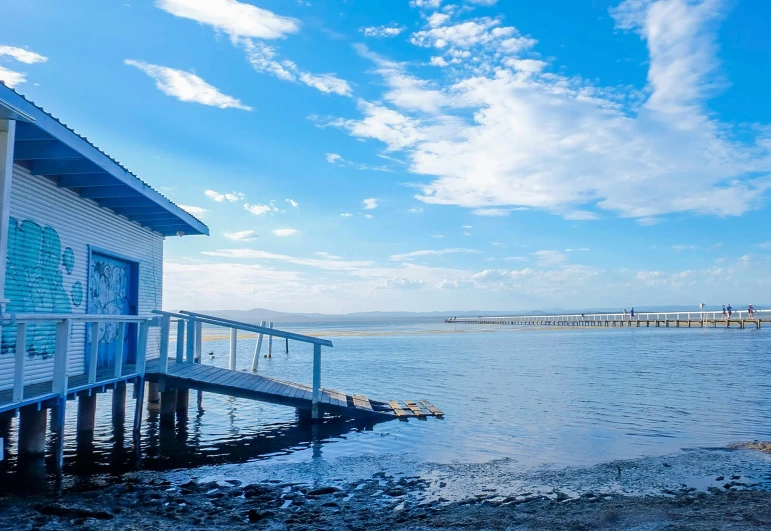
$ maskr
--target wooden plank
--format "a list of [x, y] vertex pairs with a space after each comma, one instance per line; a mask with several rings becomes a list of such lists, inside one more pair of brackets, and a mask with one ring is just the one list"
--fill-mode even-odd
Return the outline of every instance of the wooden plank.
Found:
[[415, 401], [404, 401], [405, 404], [414, 415], [419, 418], [424, 418], [428, 416]]
[[361, 395], [352, 395], [353, 401], [356, 408], [368, 410], [373, 411], [371, 404], [367, 396]]
[[389, 401], [388, 403], [398, 418], [407, 418], [410, 416], [401, 406], [398, 401]]
[[273, 381], [267, 378], [263, 377], [261, 377], [262, 379], [260, 384], [259, 385], [255, 385], [253, 389], [252, 390], [256, 392], [263, 393], [274, 383]]
[[421, 404], [436, 417], [443, 417], [444, 413], [436, 407], [426, 400], [425, 399], [420, 401]]

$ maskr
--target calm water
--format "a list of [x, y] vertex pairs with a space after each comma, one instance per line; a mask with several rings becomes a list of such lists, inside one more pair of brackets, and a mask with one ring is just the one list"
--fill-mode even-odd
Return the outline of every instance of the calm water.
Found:
[[[159, 431], [157, 419], [146, 412], [140, 454], [136, 454], [128, 419], [125, 427], [115, 428], [111, 423], [109, 394], [101, 396], [94, 441], [77, 441], [73, 432], [76, 407], [68, 407], [65, 473], [70, 477], [142, 469], [160, 470], [240, 463], [253, 467], [281, 464], [301, 470], [304, 463], [321, 456], [327, 463], [351, 458], [364, 459], [386, 468], [408, 456], [410, 462], [457, 466], [508, 459], [524, 470], [544, 466], [589, 466], [614, 460], [671, 454], [685, 448], [723, 447], [730, 443], [771, 438], [771, 330], [650, 328], [557, 330], [456, 325], [425, 321], [421, 322], [340, 323], [282, 327], [294, 331], [323, 335], [334, 342], [335, 348], [323, 350], [322, 385], [383, 400], [427, 398], [446, 413], [445, 419], [394, 421], [371, 426], [342, 423], [321, 427], [321, 440], [314, 443], [310, 429], [296, 426], [293, 409], [204, 393], [200, 406], [191, 391], [190, 419], [171, 431]], [[275, 341], [273, 358], [259, 360], [259, 373], [310, 384], [312, 348], [293, 342], [285, 355], [283, 341]], [[229, 343], [224, 332], [210, 331], [215, 337], [204, 342], [203, 363], [227, 367]], [[239, 340], [238, 368], [249, 367], [256, 339]], [[128, 413], [134, 409], [129, 390]], [[13, 470], [16, 465], [13, 459], [4, 466]]]

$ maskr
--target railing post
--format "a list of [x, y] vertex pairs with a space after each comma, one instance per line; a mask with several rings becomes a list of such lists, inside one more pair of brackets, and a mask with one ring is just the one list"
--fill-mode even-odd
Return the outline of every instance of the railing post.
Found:
[[[255, 373], [257, 371], [259, 358], [263, 337], [263, 333], [258, 334], [258, 339], [254, 353], [251, 370]], [[267, 321], [261, 321], [260, 326], [264, 327]]]
[[[272, 352], [273, 336], [272, 333], [269, 337], [268, 354], [268, 358], [272, 358]], [[275, 323], [271, 322], [269, 324], [269, 328], [273, 330], [274, 324]]]
[[90, 384], [95, 383], [98, 359], [99, 333], [99, 322], [93, 322], [90, 324], [91, 330], [91, 342], [89, 346], [89, 352], [88, 383]]
[[320, 418], [319, 413], [320, 388], [321, 368], [321, 345], [314, 343], [313, 368], [312, 397], [312, 410], [311, 415], [312, 419], [317, 420]]
[[230, 341], [230, 349], [229, 370], [236, 370], [236, 365], [237, 343], [237, 336], [238, 330], [235, 328], [231, 328]]
[[184, 360], [184, 354], [185, 332], [185, 320], [180, 318], [177, 322], [177, 333], [176, 356], [176, 362], [181, 364]]
[[195, 363], [201, 363], [202, 357], [202, 329], [203, 323], [199, 321], [195, 321]]
[[164, 315], [161, 317], [160, 358], [159, 362], [160, 364], [160, 373], [167, 373], [168, 369], [168, 356], [170, 332], [171, 316], [169, 315]]
[[124, 348], [125, 335], [126, 323], [121, 321], [118, 325], [118, 342], [116, 348], [115, 356], [114, 373], [114, 377], [117, 378], [121, 377], [122, 373], [122, 369]]
[[17, 335], [15, 356], [14, 377], [13, 395], [12, 402], [18, 402], [23, 400], [24, 388], [24, 369], [26, 349], [26, 323], [19, 323], [17, 326]]
[[186, 361], [192, 363], [195, 361], [195, 334], [196, 330], [195, 321], [192, 317], [187, 320], [187, 330]]
[[66, 397], [68, 385], [68, 377], [67, 372], [71, 322], [68, 318], [56, 323], [56, 328], [54, 358], [54, 365], [52, 385], [52, 391], [57, 394], [62, 398]]
[[140, 376], [144, 377], [145, 372], [147, 345], [148, 343], [149, 319], [140, 323], [139, 326], [137, 350], [135, 370]]

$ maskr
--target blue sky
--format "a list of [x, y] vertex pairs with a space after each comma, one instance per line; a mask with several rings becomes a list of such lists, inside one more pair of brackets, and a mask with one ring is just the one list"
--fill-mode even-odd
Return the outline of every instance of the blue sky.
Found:
[[771, 67], [771, 40], [766, 27], [771, 7], [762, 1], [611, 0], [531, 2], [504, 0], [281, 1], [275, 0], [83, 0], [79, 2], [5, 0], [0, 19], [0, 78], [57, 116], [211, 227], [211, 236], [167, 239], [163, 303], [169, 308], [268, 308], [286, 311], [446, 310], [608, 307], [769, 302], [769, 189], [771, 185], [771, 107], [767, 104]]

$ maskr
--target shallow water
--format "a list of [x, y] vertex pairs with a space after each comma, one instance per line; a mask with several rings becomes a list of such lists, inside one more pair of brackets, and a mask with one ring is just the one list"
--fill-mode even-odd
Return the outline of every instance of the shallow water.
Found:
[[[279, 465], [286, 475], [316, 460], [347, 462], [410, 463], [418, 467], [498, 462], [516, 463], [517, 471], [543, 468], [587, 467], [612, 461], [673, 454], [685, 448], [723, 447], [734, 442], [771, 438], [771, 334], [768, 330], [645, 328], [617, 329], [548, 329], [457, 325], [429, 322], [323, 323], [283, 328], [299, 332], [323, 334], [334, 342], [334, 349], [323, 349], [322, 385], [383, 400], [428, 399], [445, 412], [445, 419], [394, 421], [371, 426], [343, 423], [322, 426], [316, 443], [310, 428], [296, 426], [294, 409], [205, 393], [199, 406], [192, 391], [189, 420], [172, 431], [159, 430], [156, 416], [146, 413], [139, 455], [135, 450], [128, 419], [125, 426], [116, 428], [111, 423], [109, 394], [101, 396], [94, 441], [78, 441], [74, 435], [75, 403], [68, 408], [65, 462], [65, 475], [71, 477], [102, 473], [115, 474], [140, 468], [154, 470], [246, 463], [256, 471]], [[289, 355], [284, 352], [284, 342], [276, 340], [272, 359], [259, 359], [260, 374], [310, 384], [312, 347], [291, 342]], [[229, 342], [215, 330], [205, 332], [203, 363], [227, 367]], [[249, 367], [255, 338], [239, 340], [238, 369]], [[13, 474], [18, 464], [12, 459], [3, 466]], [[134, 406], [129, 392], [129, 415]]]

